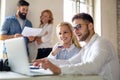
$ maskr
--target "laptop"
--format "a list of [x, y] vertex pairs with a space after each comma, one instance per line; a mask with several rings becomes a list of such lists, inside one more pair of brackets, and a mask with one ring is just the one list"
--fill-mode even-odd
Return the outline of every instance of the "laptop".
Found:
[[24, 74], [29, 76], [44, 75], [53, 75], [52, 71], [48, 70], [50, 69], [45, 70], [41, 68], [36, 68], [32, 67], [31, 69], [30, 65], [27, 53], [25, 42], [23, 37], [18, 37], [20, 38], [14, 38], [5, 40], [5, 44], [8, 58], [10, 67], [12, 68], [10, 69], [14, 72]]

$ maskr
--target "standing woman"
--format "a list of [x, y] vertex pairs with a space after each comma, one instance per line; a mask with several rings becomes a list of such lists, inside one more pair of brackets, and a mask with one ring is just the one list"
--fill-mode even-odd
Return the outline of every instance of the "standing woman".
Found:
[[41, 12], [40, 21], [40, 25], [39, 26], [42, 30], [40, 36], [37, 36], [36, 39], [36, 43], [38, 48], [38, 52], [36, 60], [37, 59], [38, 59], [42, 58], [47, 57], [52, 50], [52, 40], [51, 42], [52, 38], [53, 22], [53, 15], [51, 11], [49, 10], [45, 10]]

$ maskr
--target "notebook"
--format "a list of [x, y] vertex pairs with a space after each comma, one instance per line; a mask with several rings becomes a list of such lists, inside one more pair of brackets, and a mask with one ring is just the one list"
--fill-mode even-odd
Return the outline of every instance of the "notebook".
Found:
[[25, 42], [23, 37], [18, 37], [20, 38], [14, 38], [5, 40], [5, 44], [8, 57], [9, 63], [10, 66], [12, 71], [14, 72], [23, 74], [31, 76], [40, 75], [53, 75], [53, 74], [49, 69], [45, 70], [41, 68], [39, 69], [34, 68], [30, 68], [30, 64], [28, 58], [26, 47]]

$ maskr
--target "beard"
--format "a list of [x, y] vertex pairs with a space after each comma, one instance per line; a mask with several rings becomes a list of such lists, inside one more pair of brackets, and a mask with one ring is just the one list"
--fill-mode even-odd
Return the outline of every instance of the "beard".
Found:
[[24, 20], [26, 19], [26, 14], [22, 13], [19, 11], [18, 14], [21, 19]]
[[90, 35], [90, 31], [88, 29], [87, 27], [86, 32], [79, 40], [80, 41], [85, 41], [88, 37]]

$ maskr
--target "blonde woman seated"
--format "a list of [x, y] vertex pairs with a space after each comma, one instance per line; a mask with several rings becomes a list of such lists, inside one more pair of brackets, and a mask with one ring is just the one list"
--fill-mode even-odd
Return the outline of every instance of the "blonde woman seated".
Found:
[[53, 48], [53, 49], [48, 57], [49, 58], [55, 59], [59, 59], [66, 60], [72, 57], [78, 53], [79, 53], [79, 52], [81, 48], [81, 47], [76, 37], [73, 32], [73, 29], [71, 24], [67, 22], [60, 22], [62, 23], [58, 24], [56, 29], [57, 35], [60, 40], [60, 42], [56, 43], [54, 47]]

